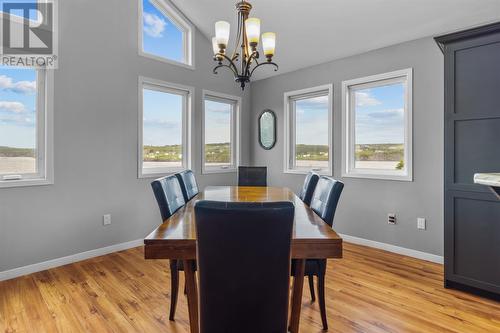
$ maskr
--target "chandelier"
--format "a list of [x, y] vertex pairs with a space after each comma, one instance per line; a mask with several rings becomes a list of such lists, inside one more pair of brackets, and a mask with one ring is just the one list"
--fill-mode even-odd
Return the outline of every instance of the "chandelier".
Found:
[[262, 34], [262, 46], [264, 55], [267, 59], [263, 62], [259, 62], [259, 51], [256, 49], [259, 43], [260, 27], [260, 19], [256, 18], [248, 18], [253, 5], [248, 2], [243, 0], [235, 5], [238, 13], [238, 27], [235, 45], [232, 55], [229, 56], [227, 48], [229, 40], [230, 28], [230, 24], [225, 21], [219, 21], [215, 23], [215, 37], [212, 38], [212, 43], [214, 55], [214, 60], [218, 63], [212, 71], [216, 75], [219, 68], [227, 68], [232, 71], [236, 82], [240, 84], [242, 90], [244, 90], [246, 83], [250, 82], [250, 79], [254, 71], [261, 66], [266, 65], [270, 65], [274, 66], [274, 70], [278, 71], [278, 65], [272, 61], [275, 51], [276, 34], [272, 32], [267, 32]]

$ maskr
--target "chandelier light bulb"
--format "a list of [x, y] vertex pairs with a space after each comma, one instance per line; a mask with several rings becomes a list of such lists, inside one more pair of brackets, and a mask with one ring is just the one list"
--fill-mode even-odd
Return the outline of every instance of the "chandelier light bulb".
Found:
[[224, 21], [217, 21], [215, 24], [216, 40], [218, 45], [224, 47], [220, 47], [223, 49], [227, 47], [229, 39], [230, 29], [230, 25], [228, 22]]
[[259, 43], [260, 29], [260, 19], [256, 18], [247, 18], [245, 22], [246, 32], [248, 41], [250, 45], [256, 45]]
[[275, 52], [276, 36], [276, 34], [272, 32], [267, 32], [262, 34], [262, 42], [264, 54], [267, 57], [271, 56], [270, 57], [274, 56]]

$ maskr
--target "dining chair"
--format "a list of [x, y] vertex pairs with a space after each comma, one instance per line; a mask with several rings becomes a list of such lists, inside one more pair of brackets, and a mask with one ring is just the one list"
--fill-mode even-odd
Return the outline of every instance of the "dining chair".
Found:
[[287, 333], [287, 325], [290, 271], [290, 258], [291, 240], [294, 216], [294, 205], [290, 202], [243, 203], [200, 201], [195, 204], [195, 215], [197, 238], [197, 254], [199, 285], [200, 333], [236, 332], [241, 333]]
[[316, 173], [312, 171], [311, 171], [307, 173], [303, 186], [299, 195], [299, 197], [305, 204], [309, 206], [315, 189], [319, 179], [319, 175]]
[[238, 169], [238, 186], [267, 186], [267, 167], [255, 167], [240, 166]]
[[[318, 181], [311, 200], [310, 207], [321, 219], [331, 227], [333, 225], [333, 221], [336, 210], [344, 185], [343, 183], [334, 179], [329, 177], [321, 176]], [[310, 291], [312, 302], [315, 302], [314, 284], [313, 277], [316, 276], [318, 280], [317, 285], [320, 310], [323, 329], [327, 331], [328, 327], [326, 312], [325, 293], [325, 278], [327, 263], [327, 259], [306, 259], [304, 276], [308, 277]], [[296, 262], [292, 260], [292, 273], [293, 274]]]
[[195, 176], [192, 170], [184, 170], [184, 171], [177, 173], [176, 176], [178, 179], [181, 186], [182, 191], [184, 198], [185, 201], [187, 202], [193, 198], [193, 197], [199, 193], [199, 188], [197, 184]]
[[[185, 201], [181, 185], [177, 176], [175, 174], [170, 176], [164, 177], [154, 180], [151, 185], [161, 213], [162, 221], [164, 221], [174, 214], [180, 208], [185, 205]], [[170, 260], [171, 284], [171, 299], [169, 319], [172, 321], [174, 320], [178, 296], [179, 282], [178, 271], [183, 271], [184, 269], [182, 261]]]

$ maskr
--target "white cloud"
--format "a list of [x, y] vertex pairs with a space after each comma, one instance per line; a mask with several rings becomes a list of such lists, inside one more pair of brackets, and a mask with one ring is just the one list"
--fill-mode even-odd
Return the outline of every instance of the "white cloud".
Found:
[[0, 110], [10, 112], [17, 113], [21, 113], [27, 110], [23, 103], [18, 102], [4, 101], [0, 101]]
[[143, 15], [144, 27], [144, 32], [151, 37], [155, 38], [159, 38], [163, 36], [163, 33], [167, 24], [165, 20], [154, 14], [149, 13], [145, 12]]
[[4, 115], [0, 114], [0, 124], [4, 124], [22, 126], [30, 126], [34, 125], [34, 118], [30, 117], [26, 117], [20, 114], [8, 114]]
[[4, 75], [0, 75], [0, 89], [2, 89], [10, 91], [17, 93], [26, 94], [31, 94], [36, 92], [36, 82], [34, 81], [22, 81], [14, 82], [12, 78], [8, 76]]
[[400, 109], [388, 109], [369, 113], [368, 116], [372, 118], [385, 119], [397, 117], [397, 118], [402, 117], [404, 113], [404, 109], [402, 108], [398, 108]]
[[375, 98], [368, 92], [356, 92], [356, 106], [362, 107], [369, 106], [373, 106], [382, 104], [381, 101], [380, 101]]

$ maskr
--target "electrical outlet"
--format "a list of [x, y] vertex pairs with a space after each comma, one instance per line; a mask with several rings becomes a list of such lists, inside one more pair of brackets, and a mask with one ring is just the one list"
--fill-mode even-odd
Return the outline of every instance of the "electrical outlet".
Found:
[[421, 230], [426, 230], [426, 219], [424, 218], [417, 218], [417, 228]]
[[388, 216], [388, 221], [387, 219], [388, 224], [395, 225], [396, 223], [396, 214], [394, 213], [389, 213]]
[[112, 224], [111, 223], [111, 214], [106, 214], [104, 215], [103, 216], [103, 224], [104, 226]]

